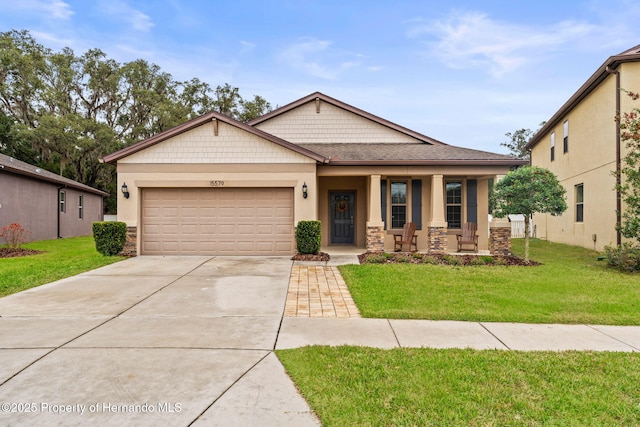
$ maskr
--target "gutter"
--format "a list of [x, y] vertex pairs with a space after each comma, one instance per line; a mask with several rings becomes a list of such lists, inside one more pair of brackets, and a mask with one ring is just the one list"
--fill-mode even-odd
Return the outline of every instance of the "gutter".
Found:
[[[616, 148], [616, 199], [616, 237], [617, 245], [620, 246], [622, 241], [621, 236], [621, 232], [619, 228], [622, 219], [621, 214], [622, 205], [621, 204], [621, 194], [619, 188], [621, 184], [621, 135], [619, 123], [616, 123], [616, 142], [615, 140]], [[607, 66], [605, 71], [610, 74], [614, 74], [616, 78], [616, 96], [615, 101], [616, 105], [615, 107], [617, 116], [620, 117], [621, 111], [621, 94], [620, 71]]]

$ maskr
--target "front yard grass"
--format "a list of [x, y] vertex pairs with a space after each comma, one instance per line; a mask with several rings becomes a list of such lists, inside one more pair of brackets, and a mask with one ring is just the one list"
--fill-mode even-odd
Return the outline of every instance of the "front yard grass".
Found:
[[[540, 323], [632, 325], [640, 325], [640, 276], [607, 269], [605, 261], [597, 261], [598, 253], [587, 249], [533, 239], [531, 243], [531, 259], [543, 263], [539, 266], [518, 267], [512, 266], [470, 266], [464, 267], [433, 265], [396, 264], [378, 265], [346, 265], [339, 268], [363, 317], [417, 319]], [[513, 239], [513, 250], [516, 255], [523, 254], [523, 239]]]
[[569, 425], [576, 426], [640, 425], [640, 368], [640, 355], [636, 353], [550, 352], [535, 352], [420, 349], [400, 349], [386, 350], [358, 347], [307, 347], [299, 349], [275, 351], [279, 358], [325, 426], [383, 425], [394, 426], [495, 426]]
[[0, 296], [4, 296], [87, 271], [125, 259], [124, 257], [106, 257], [96, 251], [94, 241], [92, 236], [40, 241], [26, 244], [22, 247], [46, 252], [41, 254], [22, 257], [8, 258], [0, 258]]

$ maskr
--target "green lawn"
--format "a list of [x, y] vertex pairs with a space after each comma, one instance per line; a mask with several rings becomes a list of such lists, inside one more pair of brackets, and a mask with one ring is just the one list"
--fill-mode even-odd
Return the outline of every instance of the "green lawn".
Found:
[[[363, 317], [391, 318], [438, 319], [480, 321], [542, 323], [640, 325], [640, 275], [622, 273], [607, 268], [604, 261], [597, 261], [598, 253], [587, 249], [537, 240], [531, 241], [531, 259], [543, 263], [534, 267], [479, 266], [457, 267], [452, 266], [400, 264], [390, 265], [344, 265], [340, 270]], [[522, 256], [523, 239], [514, 239], [513, 252]]]
[[640, 426], [640, 353], [536, 352], [418, 349], [401, 349], [385, 350], [357, 347], [306, 347], [300, 349], [275, 351], [279, 358], [325, 426], [536, 426], [543, 425], [572, 426]]
[[0, 296], [4, 296], [77, 274], [125, 259], [124, 257], [105, 257], [96, 251], [94, 241], [92, 236], [42, 241], [25, 244], [24, 247], [46, 252], [42, 254], [23, 257], [9, 258], [0, 258]]

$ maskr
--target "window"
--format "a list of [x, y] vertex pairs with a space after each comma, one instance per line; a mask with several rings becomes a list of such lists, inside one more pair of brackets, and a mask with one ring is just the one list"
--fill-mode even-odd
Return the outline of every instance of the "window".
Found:
[[568, 152], [569, 132], [568, 120], [564, 122], [563, 127], [563, 152], [566, 153]]
[[406, 222], [407, 214], [407, 182], [395, 182], [391, 181], [391, 214], [392, 218], [391, 223], [392, 228], [402, 228]]
[[83, 219], [83, 195], [79, 195], [79, 199], [78, 204], [79, 219]]
[[583, 184], [579, 184], [575, 186], [576, 209], [576, 222], [583, 222], [583, 216], [584, 208], [583, 210], [584, 200], [584, 191]]
[[64, 191], [60, 191], [59, 194], [59, 209], [61, 213], [67, 212], [66, 211], [66, 194]]
[[460, 229], [462, 225], [462, 181], [446, 182], [446, 211], [448, 228], [453, 229]]
[[555, 157], [555, 132], [552, 132], [550, 136], [550, 155], [551, 161], [554, 161]]

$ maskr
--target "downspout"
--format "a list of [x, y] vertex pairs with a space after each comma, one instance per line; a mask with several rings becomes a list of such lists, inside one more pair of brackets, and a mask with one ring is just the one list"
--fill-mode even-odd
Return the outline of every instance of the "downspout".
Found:
[[[621, 246], [621, 232], [619, 228], [622, 219], [621, 214], [622, 205], [621, 204], [621, 194], [619, 188], [621, 184], [621, 135], [619, 123], [617, 123], [616, 126], [616, 198], [616, 237], [617, 245]], [[616, 96], [615, 100], [616, 104], [616, 111], [617, 117], [620, 117], [621, 111], [620, 76], [620, 72], [607, 66], [606, 69], [606, 73], [615, 74], [616, 78]]]

